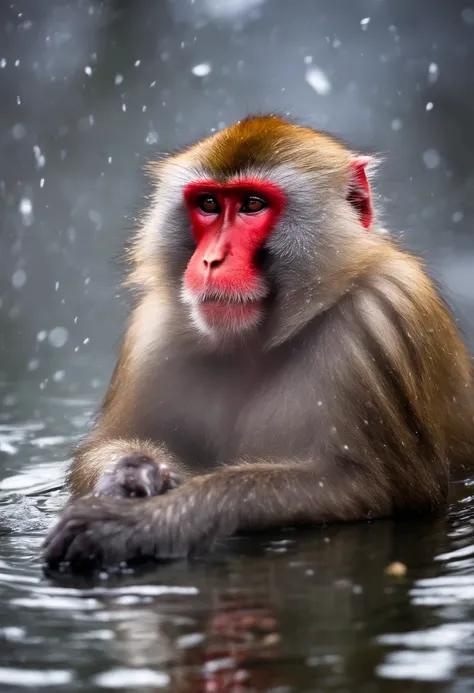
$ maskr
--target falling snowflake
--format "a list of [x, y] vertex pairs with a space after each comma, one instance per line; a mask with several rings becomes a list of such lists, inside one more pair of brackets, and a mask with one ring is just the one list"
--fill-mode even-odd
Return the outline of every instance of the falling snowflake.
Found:
[[36, 165], [38, 169], [42, 168], [45, 166], [46, 160], [45, 156], [43, 155], [39, 146], [35, 145], [34, 144], [33, 149], [33, 150], [36, 162]]
[[318, 94], [323, 96], [329, 94], [331, 90], [331, 84], [326, 75], [320, 68], [313, 66], [306, 71], [305, 78], [308, 83]]
[[210, 74], [212, 70], [210, 63], [202, 63], [194, 66], [191, 71], [195, 76], [202, 77], [206, 76]]
[[25, 226], [30, 226], [33, 222], [33, 206], [32, 201], [28, 198], [22, 198], [19, 205], [19, 211], [22, 218], [22, 221]]
[[435, 169], [440, 165], [441, 159], [439, 152], [435, 149], [431, 148], [424, 151], [422, 158], [425, 165], [428, 169]]
[[66, 344], [68, 340], [69, 336], [68, 330], [64, 327], [55, 327], [49, 332], [48, 339], [50, 343], [53, 347], [60, 348]]
[[22, 269], [17, 269], [14, 273], [12, 277], [12, 284], [14, 288], [18, 289], [22, 287], [26, 282], [27, 280], [27, 276], [26, 272]]
[[437, 64], [433, 62], [431, 62], [428, 69], [429, 81], [434, 84], [437, 80], [439, 75], [439, 69]]

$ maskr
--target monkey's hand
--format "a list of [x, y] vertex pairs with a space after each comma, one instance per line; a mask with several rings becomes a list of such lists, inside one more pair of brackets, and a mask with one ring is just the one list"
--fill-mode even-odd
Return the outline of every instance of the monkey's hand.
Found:
[[169, 559], [188, 556], [210, 550], [216, 539], [232, 532], [234, 528], [228, 525], [227, 516], [208, 509], [201, 509], [190, 501], [187, 486], [192, 486], [192, 482], [164, 496], [145, 499], [139, 502], [129, 499], [121, 500], [90, 495], [72, 503], [66, 508], [58, 523], [51, 530], [44, 543], [44, 559], [51, 569], [66, 568], [75, 573], [86, 573], [98, 569], [116, 569], [126, 564], [148, 559]]
[[[393, 505], [390, 493], [381, 493], [373, 478], [365, 474], [355, 477], [351, 467], [336, 469], [332, 461], [328, 464], [278, 463], [255, 462], [223, 468], [205, 475], [193, 477], [172, 492], [140, 501], [88, 496], [70, 505], [45, 541], [45, 559], [50, 567], [55, 568], [66, 562], [74, 573], [88, 572], [92, 569], [114, 569], [122, 564], [145, 559], [168, 559], [188, 556], [209, 551], [218, 540], [233, 534], [238, 530], [261, 529], [294, 524], [318, 524], [330, 521], [349, 521], [390, 515]], [[371, 502], [366, 501], [369, 489]]]
[[165, 462], [157, 462], [148, 455], [128, 454], [122, 457], [107, 471], [102, 474], [97, 483], [93, 492], [95, 496], [105, 496], [117, 498], [143, 498], [160, 495], [176, 488], [180, 485], [181, 480], [176, 471]]

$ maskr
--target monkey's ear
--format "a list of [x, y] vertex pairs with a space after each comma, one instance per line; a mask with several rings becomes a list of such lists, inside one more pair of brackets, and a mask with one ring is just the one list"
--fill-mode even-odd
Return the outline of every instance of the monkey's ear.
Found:
[[358, 156], [353, 158], [350, 164], [350, 175], [349, 190], [347, 195], [347, 199], [356, 211], [364, 228], [369, 228], [372, 222], [373, 216], [373, 211], [370, 188], [367, 177], [366, 168], [373, 160], [370, 156]]

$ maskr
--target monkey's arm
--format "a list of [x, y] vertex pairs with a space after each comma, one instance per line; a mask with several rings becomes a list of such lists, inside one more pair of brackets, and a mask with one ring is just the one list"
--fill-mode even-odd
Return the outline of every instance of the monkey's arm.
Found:
[[53, 568], [63, 561], [69, 562], [72, 569], [81, 572], [93, 568], [118, 566], [120, 562], [143, 558], [169, 558], [191, 555], [209, 550], [217, 540], [240, 530], [257, 530], [275, 526], [352, 520], [390, 515], [392, 510], [390, 494], [382, 488], [385, 480], [367, 476], [341, 459], [332, 461], [330, 465], [253, 463], [249, 465], [231, 467], [191, 479], [169, 494], [135, 503], [131, 500], [117, 501], [113, 499], [85, 497], [67, 508], [59, 523], [48, 536], [45, 545], [45, 558]]
[[153, 439], [153, 402], [157, 392], [150, 392], [148, 369], [156, 354], [155, 332], [160, 313], [160, 303], [153, 294], [143, 298], [133, 312], [130, 323], [122, 344], [119, 358], [95, 425], [75, 451], [68, 477], [68, 486], [74, 498], [93, 492], [97, 495], [113, 496], [120, 498], [158, 495], [176, 487], [186, 475], [186, 470], [161, 441]]

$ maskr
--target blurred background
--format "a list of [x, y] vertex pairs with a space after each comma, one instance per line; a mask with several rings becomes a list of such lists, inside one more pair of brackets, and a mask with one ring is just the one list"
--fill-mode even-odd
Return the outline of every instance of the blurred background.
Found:
[[[384, 227], [428, 260], [431, 273], [441, 282], [472, 348], [474, 342], [474, 0], [17, 0], [0, 3], [0, 691], [54, 689], [60, 691], [132, 690], [219, 693], [227, 692], [308, 693], [316, 691], [407, 693], [472, 690], [474, 675], [474, 513], [471, 479], [463, 484], [447, 518], [409, 523], [384, 522], [285, 534], [230, 546], [223, 557], [200, 565], [174, 564], [111, 585], [57, 584], [44, 577], [40, 559], [41, 540], [67, 498], [61, 486], [69, 450], [86, 428], [108, 384], [127, 312], [127, 297], [119, 287], [123, 274], [121, 251], [143, 209], [149, 189], [142, 169], [147, 161], [215, 131], [252, 112], [277, 111], [313, 127], [327, 129], [358, 150], [381, 155], [383, 162], [375, 185]], [[407, 565], [407, 576], [395, 580], [384, 572], [391, 560]]]
[[119, 261], [121, 249], [146, 201], [147, 183], [142, 169], [147, 160], [221, 128], [249, 112], [277, 110], [312, 126], [335, 132], [355, 148], [383, 155], [377, 186], [386, 226], [429, 260], [432, 272], [442, 280], [468, 334], [472, 331], [474, 174], [472, 162], [474, 146], [474, 6], [467, 0], [337, 0], [128, 0], [21, 0], [0, 5], [0, 377], [7, 397], [18, 390], [102, 394], [112, 368], [126, 310], [126, 298], [117, 290], [124, 271]]

